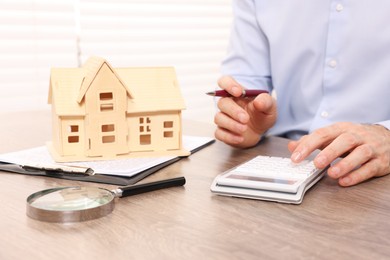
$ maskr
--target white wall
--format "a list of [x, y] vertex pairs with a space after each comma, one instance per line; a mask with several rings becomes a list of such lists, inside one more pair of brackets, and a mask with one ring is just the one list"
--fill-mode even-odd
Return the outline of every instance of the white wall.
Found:
[[77, 67], [93, 54], [106, 58], [115, 67], [142, 66], [175, 66], [187, 107], [183, 117], [211, 122], [214, 112], [213, 98], [206, 96], [204, 93], [215, 88], [219, 73], [220, 62], [225, 55], [231, 21], [231, 11], [230, 0], [71, 0], [0, 0], [0, 112], [10, 111], [44, 109], [51, 109], [46, 105], [50, 67]]

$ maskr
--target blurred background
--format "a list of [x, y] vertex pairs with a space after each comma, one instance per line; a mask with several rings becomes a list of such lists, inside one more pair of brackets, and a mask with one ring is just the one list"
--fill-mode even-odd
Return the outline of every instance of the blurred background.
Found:
[[205, 92], [216, 89], [220, 63], [226, 52], [232, 16], [231, 11], [231, 0], [0, 0], [0, 113], [27, 110], [50, 110], [47, 100], [51, 67], [79, 67], [89, 56], [96, 55], [105, 58], [113, 67], [162, 66], [175, 66], [187, 109], [183, 113], [183, 117], [201, 121], [212, 122], [215, 109], [213, 98], [206, 96]]

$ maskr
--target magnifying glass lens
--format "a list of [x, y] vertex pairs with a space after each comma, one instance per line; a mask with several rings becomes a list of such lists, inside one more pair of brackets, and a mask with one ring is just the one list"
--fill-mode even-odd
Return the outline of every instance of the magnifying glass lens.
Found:
[[90, 220], [105, 216], [113, 211], [115, 203], [115, 197], [124, 197], [176, 186], [181, 186], [185, 184], [185, 177], [177, 177], [179, 178], [168, 179], [154, 182], [128, 186], [115, 189], [111, 191], [103, 188], [93, 187], [61, 187], [40, 191], [30, 195], [27, 199], [27, 203], [26, 214], [33, 219], [50, 222], [72, 222]]
[[38, 192], [31, 195], [27, 198], [27, 215], [35, 219], [52, 222], [69, 222], [93, 219], [106, 215], [112, 211], [114, 207], [114, 201], [115, 195], [110, 191], [102, 188], [90, 187], [59, 187]]
[[37, 208], [48, 210], [57, 210], [61, 211], [74, 210], [81, 210], [88, 209], [101, 206], [108, 203], [113, 199], [113, 195], [110, 191], [102, 189], [97, 188], [79, 187], [63, 187], [61, 188], [51, 189], [43, 192], [35, 197], [30, 201], [30, 205]]

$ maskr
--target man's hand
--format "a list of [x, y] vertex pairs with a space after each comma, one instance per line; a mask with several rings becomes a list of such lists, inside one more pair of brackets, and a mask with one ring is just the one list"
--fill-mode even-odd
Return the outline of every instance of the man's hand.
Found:
[[319, 129], [308, 135], [304, 136], [298, 141], [291, 141], [288, 146], [292, 153], [291, 158], [293, 162], [299, 162], [306, 158], [310, 153], [317, 149], [323, 149], [314, 159], [314, 163], [317, 168], [324, 168], [342, 155], [348, 154], [328, 169], [328, 175], [333, 178], [338, 179], [341, 186], [351, 186], [357, 184], [373, 177], [379, 177], [390, 173], [390, 131], [384, 127], [379, 125], [369, 125], [343, 122], [341, 123], [336, 123], [330, 126]]
[[218, 108], [221, 110], [215, 116], [214, 121], [217, 126], [215, 133], [215, 137], [219, 140], [236, 147], [246, 148], [253, 146], [259, 141], [262, 134], [275, 124], [277, 114], [276, 101], [269, 94], [263, 93], [254, 98], [241, 98], [243, 87], [239, 84], [231, 77], [226, 76], [217, 81], [220, 87], [230, 93], [234, 97], [221, 98], [218, 102]]

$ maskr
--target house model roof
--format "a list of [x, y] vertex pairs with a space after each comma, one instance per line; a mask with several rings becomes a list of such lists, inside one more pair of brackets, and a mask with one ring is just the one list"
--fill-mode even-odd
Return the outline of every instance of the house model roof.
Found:
[[106, 60], [99, 57], [92, 57], [80, 68], [53, 68], [51, 71], [51, 76], [49, 96], [49, 104], [54, 99], [53, 105], [57, 115], [86, 115], [85, 102], [83, 102], [84, 96], [88, 89], [103, 66], [108, 66], [113, 72], [126, 90], [128, 98], [127, 107], [127, 113], [133, 113], [161, 111], [183, 110], [185, 106], [177, 79], [174, 67], [145, 67], [113, 68]]

